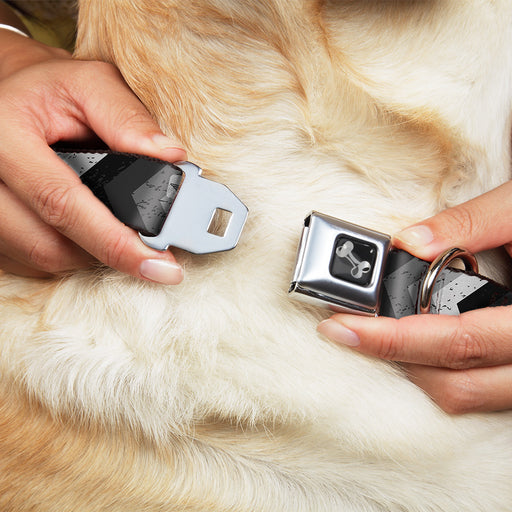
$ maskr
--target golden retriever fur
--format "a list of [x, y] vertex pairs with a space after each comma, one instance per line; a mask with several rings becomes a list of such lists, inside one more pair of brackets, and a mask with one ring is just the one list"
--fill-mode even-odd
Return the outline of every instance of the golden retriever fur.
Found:
[[143, 282], [107, 269], [84, 271], [50, 282], [4, 275], [0, 279], [0, 507], [1, 511], [241, 511], [445, 511], [506, 511], [512, 509], [512, 417], [511, 413], [447, 415], [406, 378], [398, 365], [370, 358], [336, 346], [316, 334], [315, 327], [329, 312], [290, 301], [287, 295], [303, 218], [312, 209], [389, 233], [505, 182], [510, 176], [510, 138], [512, 86], [512, 4], [507, 0], [398, 0], [392, 1], [236, 0], [80, 0], [77, 58], [112, 61], [166, 132], [184, 142], [190, 159], [205, 169], [205, 175], [228, 185], [249, 207], [249, 220], [236, 250], [202, 257], [175, 251], [187, 275], [182, 285], [169, 287]]

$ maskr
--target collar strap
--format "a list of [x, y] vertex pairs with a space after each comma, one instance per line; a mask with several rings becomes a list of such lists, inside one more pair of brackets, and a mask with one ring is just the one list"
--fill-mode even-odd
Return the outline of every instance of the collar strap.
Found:
[[56, 154], [71, 167], [92, 191], [113, 213], [118, 219], [139, 232], [140, 237], [146, 245], [159, 250], [166, 250], [170, 245], [198, 254], [230, 250], [236, 246], [244, 226], [248, 213], [247, 207], [224, 185], [202, 177], [202, 169], [190, 162], [171, 163], [143, 156], [105, 151], [69, 151], [58, 149]]
[[[474, 257], [461, 249], [452, 249], [442, 254], [432, 264], [391, 246], [391, 237], [314, 211], [305, 220], [294, 273], [289, 292], [294, 298], [329, 308], [334, 311], [354, 313], [372, 316], [379, 315], [398, 318], [419, 312], [423, 313], [458, 314], [477, 308], [512, 304], [512, 291], [476, 273]], [[446, 266], [456, 257], [468, 262], [464, 271]]]

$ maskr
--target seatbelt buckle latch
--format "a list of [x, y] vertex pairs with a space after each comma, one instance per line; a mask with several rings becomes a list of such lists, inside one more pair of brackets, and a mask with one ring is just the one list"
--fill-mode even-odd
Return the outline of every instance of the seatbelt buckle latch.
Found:
[[[166, 250], [169, 246], [176, 247], [198, 254], [218, 252], [233, 249], [237, 244], [248, 215], [248, 209], [241, 201], [229, 188], [222, 184], [202, 177], [202, 170], [196, 165], [190, 162], [180, 162], [172, 164], [182, 170], [184, 177], [178, 190], [166, 219], [158, 235], [154, 236], [139, 235], [146, 245], [159, 250]], [[222, 226], [214, 226], [220, 220]]]
[[387, 256], [391, 245], [391, 240], [388, 235], [368, 229], [317, 212], [313, 212], [306, 217], [297, 255], [296, 263], [289, 293], [292, 297], [306, 302], [327, 307], [336, 312], [355, 313], [374, 317], [379, 312], [381, 288]]

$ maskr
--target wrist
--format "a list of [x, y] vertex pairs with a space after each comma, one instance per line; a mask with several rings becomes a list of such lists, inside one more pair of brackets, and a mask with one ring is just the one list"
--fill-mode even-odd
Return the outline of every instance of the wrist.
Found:
[[0, 29], [0, 80], [6, 78], [13, 73], [31, 65], [53, 59], [71, 59], [71, 54], [65, 50], [48, 46], [10, 30], [6, 30]]

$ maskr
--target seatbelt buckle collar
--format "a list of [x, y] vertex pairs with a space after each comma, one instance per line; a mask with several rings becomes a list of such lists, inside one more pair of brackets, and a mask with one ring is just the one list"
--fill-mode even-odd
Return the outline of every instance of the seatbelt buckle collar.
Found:
[[140, 237], [145, 244], [157, 250], [165, 250], [170, 246], [183, 249], [196, 254], [203, 254], [230, 250], [236, 246], [248, 216], [248, 209], [234, 193], [224, 185], [203, 177], [201, 168], [190, 162], [185, 161], [174, 163], [167, 162], [145, 156], [101, 150], [76, 150], [63, 147], [53, 147], [58, 156], [75, 171], [82, 181], [112, 212], [122, 222], [139, 232]]
[[298, 250], [295, 268], [289, 292], [292, 297], [312, 304], [327, 307], [335, 312], [352, 313], [375, 317], [379, 311], [382, 284], [387, 257], [391, 246], [391, 239], [388, 235], [313, 211], [306, 217]]

